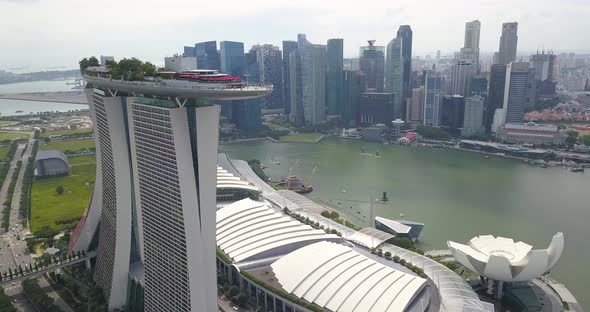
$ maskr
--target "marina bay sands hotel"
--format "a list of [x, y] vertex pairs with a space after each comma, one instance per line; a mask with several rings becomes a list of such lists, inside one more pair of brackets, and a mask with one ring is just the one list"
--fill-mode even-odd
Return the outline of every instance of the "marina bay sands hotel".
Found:
[[139, 81], [115, 80], [105, 66], [86, 69], [86, 92], [96, 140], [97, 170], [94, 191], [89, 208], [72, 235], [70, 251], [97, 249], [95, 280], [102, 289], [111, 310], [125, 306], [129, 296], [133, 296], [129, 283], [130, 275], [144, 281], [142, 293], [145, 311], [217, 311], [216, 268], [216, 188], [219, 106], [210, 104], [210, 100], [238, 100], [259, 98], [272, 93], [272, 86], [247, 84], [236, 78], [212, 71], [192, 71], [181, 74], [168, 73], [168, 77], [152, 77]]

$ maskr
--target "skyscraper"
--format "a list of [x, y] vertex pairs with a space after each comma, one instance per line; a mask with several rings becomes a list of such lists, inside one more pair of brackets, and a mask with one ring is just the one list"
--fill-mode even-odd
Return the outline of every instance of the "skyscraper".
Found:
[[216, 41], [206, 41], [208, 42], [203, 42], [195, 44], [195, 55], [197, 59], [197, 69], [209, 69], [220, 70], [220, 64], [219, 55], [217, 49], [217, 45]]
[[412, 95], [410, 109], [410, 121], [415, 122], [422, 122], [424, 115], [424, 86], [412, 89]]
[[273, 85], [273, 93], [268, 97], [262, 99], [264, 108], [283, 108], [282, 68], [282, 54], [279, 47], [268, 44], [254, 46], [257, 52], [257, 61], [260, 67], [260, 82]]
[[481, 74], [474, 76], [471, 80], [471, 86], [469, 96], [477, 95], [481, 96], [485, 98], [487, 96], [488, 92], [488, 81], [485, 75]]
[[244, 73], [244, 44], [241, 42], [226, 41], [222, 41], [220, 44], [221, 67], [221, 71], [230, 75], [239, 76], [243, 77]]
[[290, 82], [290, 73], [289, 58], [291, 53], [297, 50], [298, 45], [297, 41], [282, 41], [282, 50], [283, 56], [282, 60], [283, 80], [283, 101], [285, 112], [288, 116], [290, 113], [291, 107]]
[[[411, 95], [411, 90], [412, 86], [411, 82], [412, 64], [412, 41], [413, 33], [410, 25], [401, 25], [398, 30], [397, 35], [398, 38], [401, 38], [402, 42], [402, 54], [404, 61], [404, 67], [403, 90], [404, 94], [403, 98], [409, 98]], [[405, 105], [402, 105], [402, 116], [405, 116]]]
[[451, 69], [450, 94], [453, 95], [470, 96], [472, 78], [474, 77], [476, 71], [471, 59], [460, 59], [454, 61]]
[[406, 120], [406, 116], [402, 115], [405, 110], [404, 108], [405, 104], [404, 87], [404, 69], [403, 46], [403, 42], [402, 38], [398, 36], [390, 41], [387, 47], [385, 78], [385, 92], [394, 94], [394, 103], [392, 120], [399, 118]]
[[479, 61], [479, 48], [480, 34], [481, 24], [479, 20], [474, 20], [474, 21], [466, 23], [465, 28], [465, 33], [464, 46], [461, 50], [462, 57], [470, 60], [474, 66], [476, 72], [480, 72]]
[[359, 110], [361, 96], [366, 90], [366, 76], [359, 70], [344, 70], [343, 75], [342, 120], [344, 125], [351, 127], [358, 126], [358, 122], [360, 122], [360, 118], [357, 118]]
[[463, 127], [465, 107], [465, 97], [458, 95], [454, 95], [450, 96], [444, 96], [443, 98], [442, 105], [440, 111], [440, 126], [449, 129], [452, 133], [459, 134], [460, 129]]
[[326, 88], [327, 86], [326, 94], [327, 98], [326, 102], [329, 115], [338, 115], [342, 114], [342, 108], [343, 60], [343, 39], [329, 39], [327, 43], [327, 79]]
[[465, 107], [463, 127], [461, 132], [461, 136], [465, 137], [469, 137], [478, 136], [483, 134], [483, 125], [484, 103], [485, 100], [484, 97], [477, 95], [465, 98]]
[[227, 99], [254, 98], [270, 93], [270, 88], [253, 88], [243, 85], [240, 91], [220, 88], [215, 92], [199, 83], [191, 83], [191, 88], [181, 87], [191, 82], [168, 80], [157, 86], [150, 82], [137, 81], [129, 82], [95, 75], [86, 76], [86, 92], [96, 140], [97, 172], [94, 193], [89, 209], [80, 223], [82, 227], [77, 236], [72, 235], [72, 251], [87, 250], [93, 241], [98, 241], [98, 254], [96, 263], [95, 280], [102, 289], [110, 310], [123, 307], [128, 299], [128, 282], [132, 276], [142, 281], [144, 310], [149, 312], [184, 311], [215, 311], [217, 306], [215, 263], [215, 193], [219, 108], [203, 98]]
[[440, 126], [440, 110], [444, 93], [443, 91], [444, 87], [444, 78], [441, 73], [434, 70], [427, 70], [425, 74], [424, 109], [424, 113], [423, 124], [430, 126]]
[[518, 28], [518, 22], [510, 22], [508, 23], [503, 23], [502, 28], [502, 34], [500, 40], [498, 60], [498, 63], [506, 65], [516, 60], [517, 46], [518, 38], [517, 34]]
[[392, 120], [394, 97], [392, 93], [374, 92], [365, 92], [367, 93], [362, 93], [360, 103], [359, 111], [360, 125], [363, 126], [370, 126], [376, 124], [389, 124]]
[[384, 60], [385, 56], [384, 52], [374, 46], [375, 40], [368, 40], [369, 46], [364, 50], [362, 55], [360, 56], [359, 63], [360, 70], [366, 75], [367, 83], [367, 89], [371, 91], [378, 92], [382, 92], [384, 85]]
[[528, 91], [529, 79], [529, 62], [519, 62], [517, 63], [509, 63], [506, 70], [506, 80], [504, 102], [503, 108], [506, 110], [505, 115], [505, 123], [522, 123], [524, 119], [524, 113]]
[[486, 104], [484, 111], [484, 127], [487, 134], [491, 134], [491, 130], [495, 112], [497, 108], [498, 109], [503, 107], [506, 79], [506, 65], [500, 64], [492, 64], [490, 75], [489, 92]]
[[298, 34], [298, 48], [297, 53], [291, 53], [290, 58], [291, 120], [299, 125], [303, 124], [313, 126], [321, 123], [325, 121], [326, 106], [326, 46], [310, 43], [304, 34]]

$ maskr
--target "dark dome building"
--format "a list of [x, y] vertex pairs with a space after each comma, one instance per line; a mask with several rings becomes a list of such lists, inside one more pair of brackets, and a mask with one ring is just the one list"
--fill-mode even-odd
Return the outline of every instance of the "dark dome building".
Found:
[[65, 176], [69, 174], [68, 158], [62, 151], [54, 150], [50, 150], [48, 151], [38, 151], [36, 158], [35, 167], [35, 176], [39, 178], [43, 178], [57, 176]]

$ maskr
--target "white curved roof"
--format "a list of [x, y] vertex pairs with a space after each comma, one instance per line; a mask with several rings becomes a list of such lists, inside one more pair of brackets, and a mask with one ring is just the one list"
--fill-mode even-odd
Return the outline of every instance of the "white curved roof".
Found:
[[377, 216], [376, 218], [375, 216], [375, 220], [381, 223], [397, 233], [404, 234], [408, 234], [412, 228], [399, 222], [381, 217]]
[[266, 253], [276, 249], [284, 248], [282, 254], [289, 252], [302, 245], [324, 240], [341, 240], [338, 236], [326, 233], [322, 230], [318, 230], [297, 221], [279, 211], [272, 208], [266, 203], [254, 201], [250, 199], [244, 199], [226, 206], [217, 211], [217, 246], [235, 261], [239, 262], [253, 259], [259, 256], [264, 258]]
[[246, 181], [241, 180], [240, 177], [236, 177], [231, 173], [219, 166], [217, 168], [217, 188], [231, 188], [247, 190], [253, 191], [260, 192], [260, 189]]
[[404, 311], [427, 284], [425, 279], [395, 270], [363, 255], [346, 246], [329, 242], [319, 242], [299, 249], [274, 262], [271, 266], [278, 281], [287, 292], [335, 312], [381, 312]]
[[521, 242], [514, 242], [511, 238], [495, 237], [491, 235], [483, 235], [471, 239], [467, 245], [462, 244], [450, 241], [447, 244], [455, 259], [466, 267], [479, 274], [496, 280], [505, 281], [527, 281], [540, 276], [553, 267], [560, 257], [564, 247], [564, 235], [560, 232], [555, 234], [550, 245], [547, 249], [539, 250], [533, 250], [531, 245]]

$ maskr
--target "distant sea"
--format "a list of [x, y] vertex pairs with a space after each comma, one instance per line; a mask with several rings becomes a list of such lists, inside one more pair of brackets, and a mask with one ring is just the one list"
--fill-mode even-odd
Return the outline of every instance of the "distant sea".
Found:
[[[29, 101], [15, 100], [4, 100], [0, 99], [0, 116], [10, 116], [36, 114], [37, 113], [51, 111], [66, 112], [72, 110], [88, 109], [88, 105], [64, 103]], [[73, 86], [66, 83], [73, 83], [73, 80], [52, 80], [50, 81], [39, 81], [0, 85], [0, 94], [13, 93], [51, 92], [66, 91], [71, 91]], [[18, 113], [17, 111], [23, 111]]]

